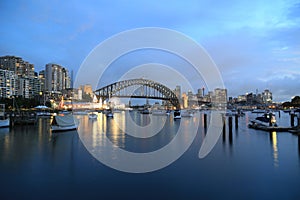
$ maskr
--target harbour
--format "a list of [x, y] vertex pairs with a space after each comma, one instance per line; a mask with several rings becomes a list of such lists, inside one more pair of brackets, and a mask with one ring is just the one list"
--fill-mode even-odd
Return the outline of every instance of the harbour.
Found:
[[0, 79], [0, 200], [64, 200], [68, 199], [157, 200], [221, 200], [253, 200], [300, 199], [300, 50], [300, 14], [300, 5], [298, 1], [239, 1], [224, 3], [217, 1], [90, 1], [5, 1], [1, 2]]
[[[229, 118], [226, 118], [226, 127], [214, 148], [207, 157], [199, 160], [198, 153], [205, 136], [204, 114], [206, 115], [207, 127], [210, 122], [210, 113], [202, 111], [197, 113], [192, 117], [184, 117], [179, 120], [174, 120], [172, 116], [150, 115], [142, 114], [136, 111], [123, 111], [114, 114], [114, 118], [108, 118], [102, 113], [98, 113], [97, 119], [91, 119], [86, 115], [75, 115], [81, 126], [77, 127], [88, 137], [93, 139], [95, 146], [102, 144], [104, 135], [92, 128], [96, 125], [101, 124], [101, 131], [117, 146], [133, 152], [147, 152], [157, 150], [173, 140], [179, 125], [184, 125], [186, 137], [190, 134], [188, 123], [194, 123], [199, 116], [199, 125], [196, 138], [183, 156], [167, 167], [154, 172], [142, 174], [130, 174], [117, 171], [102, 164], [93, 157], [87, 150], [80, 139], [77, 131], [70, 131], [54, 133], [50, 131], [50, 118], [38, 118], [36, 125], [20, 125], [9, 128], [0, 128], [0, 170], [2, 198], [7, 199], [22, 199], [27, 198], [36, 199], [45, 197], [49, 199], [54, 198], [103, 198], [107, 199], [130, 198], [140, 196], [144, 199], [151, 199], [156, 198], [163, 199], [167, 198], [180, 199], [184, 198], [195, 199], [199, 197], [208, 199], [233, 198], [254, 199], [258, 198], [268, 199], [281, 198], [296, 199], [300, 197], [298, 186], [300, 178], [299, 166], [300, 162], [300, 137], [287, 132], [267, 132], [248, 128], [247, 124], [259, 114], [245, 112], [245, 116], [239, 118], [237, 130], [233, 121], [233, 129], [229, 128]], [[156, 124], [164, 118], [165, 124], [162, 130], [155, 136], [144, 140], [138, 140], [126, 134], [116, 126], [115, 122], [123, 122], [130, 115], [138, 124], [143, 125], [149, 123], [150, 117]], [[286, 126], [290, 126], [290, 114], [281, 112], [281, 117], [277, 119], [277, 123]], [[212, 187], [219, 192], [213, 192]]]

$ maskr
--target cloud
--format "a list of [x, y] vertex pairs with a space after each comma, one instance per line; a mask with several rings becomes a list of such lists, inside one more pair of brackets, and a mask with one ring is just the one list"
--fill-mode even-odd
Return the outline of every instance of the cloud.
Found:
[[54, 1], [50, 2], [36, 1], [1, 1], [0, 5], [2, 9], [0, 21], [2, 25], [0, 46], [0, 54], [11, 54], [29, 58], [28, 61], [33, 63], [37, 66], [42, 66], [51, 61], [58, 62], [76, 70], [91, 50], [102, 41], [118, 32], [134, 28], [148, 26], [155, 26], [169, 28], [185, 33], [203, 45], [219, 67], [229, 94], [236, 95], [258, 89], [262, 90], [271, 85], [277, 85], [272, 88], [275, 94], [285, 98], [292, 93], [300, 93], [296, 86], [299, 80], [300, 48], [300, 2], [291, 0], [245, 1], [227, 2], [203, 1], [173, 1], [169, 0], [160, 2], [150, 1], [137, 1], [130, 3], [126, 1], [89, 1]]

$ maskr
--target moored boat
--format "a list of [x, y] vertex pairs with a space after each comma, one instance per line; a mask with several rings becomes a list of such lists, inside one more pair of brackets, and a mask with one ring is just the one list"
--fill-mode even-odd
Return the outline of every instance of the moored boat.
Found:
[[54, 116], [53, 120], [51, 124], [51, 129], [53, 132], [64, 131], [75, 130], [77, 128], [77, 124], [75, 122], [72, 114], [67, 114], [69, 115], [62, 115]]
[[0, 122], [0, 128], [10, 127], [9, 126], [10, 122], [10, 119], [8, 118], [6, 119], [1, 119]]
[[96, 112], [92, 112], [88, 113], [89, 120], [90, 119], [97, 119], [98, 116]]
[[181, 117], [193, 117], [194, 114], [193, 111], [189, 110], [183, 110], [181, 113]]
[[140, 112], [142, 113], [140, 114], [150, 114], [151, 113], [149, 109], [147, 108], [146, 108]]
[[152, 115], [167, 115], [166, 111], [164, 110], [152, 110]]
[[9, 127], [10, 123], [10, 119], [9, 118], [5, 118], [5, 104], [0, 104], [0, 128]]
[[[281, 131], [285, 129], [286, 128], [281, 127], [278, 127], [277, 123], [276, 125], [276, 121], [275, 114], [271, 112], [269, 113], [265, 113], [263, 116], [257, 117], [253, 120], [251, 120], [251, 123], [247, 126], [250, 128], [258, 129], [263, 130], [276, 130]], [[288, 127], [287, 130], [289, 129]]]
[[181, 119], [181, 114], [180, 110], [175, 110], [173, 114], [174, 115], [174, 119]]
[[107, 109], [105, 110], [104, 111], [104, 112], [107, 118], [113, 118], [113, 113], [112, 109]]

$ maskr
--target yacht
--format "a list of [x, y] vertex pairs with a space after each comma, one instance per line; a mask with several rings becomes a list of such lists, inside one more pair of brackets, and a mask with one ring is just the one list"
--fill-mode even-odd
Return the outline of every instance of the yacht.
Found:
[[151, 114], [150, 110], [147, 108], [146, 108], [140, 112], [142, 113], [140, 114]]
[[74, 118], [72, 114], [67, 114], [69, 115], [60, 115], [54, 116], [53, 120], [51, 124], [51, 128], [52, 132], [64, 131], [75, 130], [77, 128], [77, 124], [75, 124]]
[[92, 112], [88, 113], [89, 120], [90, 119], [97, 119], [98, 115], [97, 116], [97, 112]]
[[183, 110], [181, 113], [181, 117], [193, 117], [194, 113], [190, 110]]
[[253, 123], [248, 125], [250, 126], [266, 126], [266, 127], [270, 126], [277, 127], [275, 115], [274, 113], [268, 112], [270, 113], [265, 113], [264, 115], [257, 117], [253, 120], [250, 122]]
[[9, 118], [5, 118], [5, 104], [0, 104], [0, 128], [9, 127], [10, 121], [10, 119]]
[[181, 119], [181, 114], [180, 110], [175, 110], [173, 114], [174, 114], [174, 119]]
[[107, 109], [105, 110], [104, 111], [104, 112], [107, 118], [113, 118], [113, 113], [112, 109]]
[[10, 121], [10, 119], [8, 118], [6, 119], [0, 119], [0, 128], [9, 127]]
[[152, 110], [152, 115], [167, 115], [166, 111], [164, 110]]

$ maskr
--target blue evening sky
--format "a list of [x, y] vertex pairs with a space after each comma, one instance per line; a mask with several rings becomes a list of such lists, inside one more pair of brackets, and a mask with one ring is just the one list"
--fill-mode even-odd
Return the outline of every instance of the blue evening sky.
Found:
[[61, 1], [57, 0], [49, 1], [34, 1], [0, 0], [0, 7], [1, 16], [0, 21], [1, 26], [0, 35], [0, 55], [16, 55], [34, 64], [36, 71], [43, 69], [47, 63], [52, 62], [60, 64], [76, 72], [85, 58], [96, 45], [115, 34], [130, 29], [144, 27], [160, 27], [172, 29], [183, 33], [192, 38], [205, 48], [219, 68], [230, 97], [249, 92], [262, 91], [267, 88], [273, 92], [275, 101], [281, 101], [290, 100], [293, 95], [300, 95], [300, 2], [291, 0], [249, 1], [201, 1], [197, 0], [181, 1], [168, 0], [160, 1], [104, 1], [100, 0], [72, 1]]

